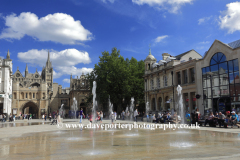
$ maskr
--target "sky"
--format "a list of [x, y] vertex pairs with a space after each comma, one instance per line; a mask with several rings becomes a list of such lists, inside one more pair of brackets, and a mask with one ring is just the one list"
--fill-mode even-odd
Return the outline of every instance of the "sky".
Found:
[[0, 57], [6, 58], [8, 49], [13, 63], [13, 73], [15, 73], [18, 66], [20, 71], [23, 75], [27, 64], [30, 73], [35, 73], [36, 69], [41, 73], [42, 67], [46, 65], [48, 51], [49, 51], [54, 71], [54, 82], [58, 83], [64, 87], [69, 87], [69, 81], [71, 73], [75, 77], [91, 72], [104, 51], [111, 51], [113, 47], [119, 49], [122, 56], [129, 59], [133, 57], [139, 60], [144, 60], [147, 56], [149, 52], [149, 46], [151, 43], [151, 53], [158, 60], [162, 60], [162, 53], [168, 53], [173, 56], [180, 54], [193, 49], [203, 56], [210, 47], [216, 38], [224, 43], [229, 43], [240, 39], [240, 1], [232, 0], [0, 0]]

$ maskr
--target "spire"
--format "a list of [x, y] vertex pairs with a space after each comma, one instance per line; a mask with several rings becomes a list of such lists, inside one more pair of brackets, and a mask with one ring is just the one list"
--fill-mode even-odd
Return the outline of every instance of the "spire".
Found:
[[7, 55], [7, 59], [10, 59], [10, 54], [8, 49]]
[[36, 67], [36, 72], [38, 72], [37, 69]]
[[46, 61], [50, 62], [50, 54], [48, 49], [48, 60]]
[[28, 73], [28, 67], [26, 63], [25, 73], [27, 71]]
[[17, 67], [17, 70], [19, 70], [19, 67]]
[[151, 44], [149, 44], [149, 55], [151, 55]]

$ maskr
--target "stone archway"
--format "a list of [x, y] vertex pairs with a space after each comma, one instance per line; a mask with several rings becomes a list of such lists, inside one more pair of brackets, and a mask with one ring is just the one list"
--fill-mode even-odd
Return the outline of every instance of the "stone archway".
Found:
[[39, 118], [39, 108], [36, 103], [35, 103], [31, 101], [30, 101], [26, 103], [21, 107], [21, 110], [22, 114], [32, 114], [32, 118], [37, 119]]

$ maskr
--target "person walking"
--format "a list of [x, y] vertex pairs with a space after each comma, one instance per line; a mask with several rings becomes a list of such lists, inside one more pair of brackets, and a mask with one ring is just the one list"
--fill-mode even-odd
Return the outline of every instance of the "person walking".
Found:
[[125, 114], [124, 109], [122, 112], [122, 120], [124, 120]]
[[137, 118], [138, 114], [137, 108], [134, 113], [134, 117], [136, 122], [137, 122]]
[[83, 109], [81, 107], [80, 114], [80, 123], [82, 123], [82, 118], [84, 114], [83, 111]]
[[47, 118], [47, 114], [45, 112], [45, 122]]
[[104, 112], [100, 111], [100, 118], [102, 124], [103, 117], [103, 113]]

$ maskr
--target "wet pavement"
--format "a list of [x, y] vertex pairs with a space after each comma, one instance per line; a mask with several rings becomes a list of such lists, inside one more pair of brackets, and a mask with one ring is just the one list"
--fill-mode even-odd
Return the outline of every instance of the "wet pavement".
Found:
[[106, 130], [98, 129], [76, 129], [74, 130], [59, 130], [46, 132], [30, 133], [24, 134], [20, 137], [4, 138], [0, 139], [0, 159], [78, 159], [115, 159], [195, 159], [239, 159], [240, 155], [240, 133], [228, 133], [200, 130], [159, 130], [137, 129], [132, 130], [124, 129], [115, 129], [104, 131]]

